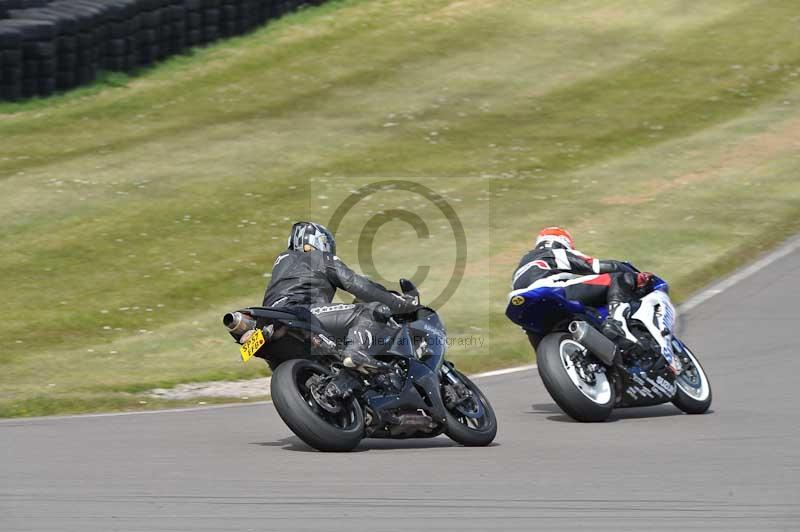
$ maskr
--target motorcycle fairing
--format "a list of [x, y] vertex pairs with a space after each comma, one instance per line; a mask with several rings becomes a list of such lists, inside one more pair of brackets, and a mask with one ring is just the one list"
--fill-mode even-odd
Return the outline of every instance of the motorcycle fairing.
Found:
[[674, 360], [672, 341], [672, 333], [676, 316], [675, 308], [666, 292], [661, 290], [655, 290], [641, 298], [638, 310], [632, 314], [631, 318], [636, 320], [643, 324], [648, 331], [660, 346], [662, 355], [670, 366]]
[[[566, 299], [564, 287], [543, 286], [527, 290], [520, 290], [512, 292], [512, 296], [506, 310], [506, 315], [510, 320], [528, 331], [541, 335], [545, 334], [555, 329], [558, 325], [572, 320], [578, 317], [587, 321], [596, 326], [600, 325], [607, 315], [607, 309], [603, 307], [595, 308], [587, 307], [582, 302]], [[514, 300], [518, 297], [524, 298], [522, 303], [516, 305]]]
[[[564, 288], [551, 286], [542, 286], [529, 289], [516, 290], [511, 293], [506, 311], [506, 316], [527, 331], [542, 336], [556, 330], [566, 330], [566, 325], [572, 320], [583, 320], [600, 329], [607, 314], [607, 309], [603, 307], [595, 309], [566, 298]], [[674, 379], [674, 373], [667, 370], [663, 363], [645, 371], [637, 365], [620, 372], [619, 407], [635, 407], [659, 404], [669, 401], [676, 391], [670, 379]], [[653, 328], [648, 327], [648, 331], [657, 341], [662, 348], [668, 341], [671, 355], [673, 336], [663, 337], [660, 332], [668, 324], [670, 332], [674, 323], [675, 313], [668, 297], [668, 284], [658, 277], [654, 277], [651, 294], [631, 303], [632, 317], [637, 317], [647, 327], [649, 319], [650, 326], [659, 328], [656, 335]], [[654, 321], [656, 314], [654, 304], [663, 304], [664, 311], [659, 311], [658, 320]], [[650, 309], [641, 310], [643, 306]]]
[[[399, 330], [395, 329], [394, 337], [385, 345], [372, 351], [373, 356], [380, 358], [389, 357], [399, 357], [407, 360], [407, 374], [402, 389], [398, 392], [381, 393], [377, 391], [371, 391], [365, 395], [367, 406], [385, 423], [390, 412], [408, 412], [425, 411], [444, 428], [446, 421], [446, 408], [441, 398], [439, 373], [443, 365], [446, 346], [443, 324], [437, 314], [430, 310], [422, 308], [418, 313], [418, 319], [409, 323], [403, 323]], [[441, 430], [423, 434], [417, 432], [413, 437], [428, 436], [436, 436]], [[423, 339], [427, 345], [424, 353], [417, 353]], [[372, 436], [380, 436], [380, 431], [376, 430]]]
[[618, 407], [637, 407], [661, 404], [672, 399], [677, 391], [675, 384], [669, 381], [663, 373], [657, 370], [643, 371], [637, 365], [622, 373], [623, 381], [622, 391], [624, 390]]

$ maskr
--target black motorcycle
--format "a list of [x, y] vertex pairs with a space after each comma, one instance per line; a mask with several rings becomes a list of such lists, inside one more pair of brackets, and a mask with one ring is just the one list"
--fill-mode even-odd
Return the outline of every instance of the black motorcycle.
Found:
[[[295, 434], [307, 444], [321, 451], [350, 451], [364, 438], [429, 438], [443, 433], [458, 443], [467, 446], [484, 446], [493, 442], [497, 429], [497, 421], [492, 406], [476, 385], [445, 359], [447, 339], [444, 325], [434, 309], [422, 307], [410, 314], [389, 316], [372, 331], [375, 340], [368, 354], [379, 361], [379, 367], [362, 370], [345, 367], [340, 349], [332, 335], [307, 309], [294, 307], [281, 309], [251, 307], [224, 315], [223, 324], [240, 344], [243, 361], [255, 356], [266, 360], [272, 370], [271, 393], [274, 406], [283, 420]], [[412, 282], [404, 279], [399, 283], [404, 294], [419, 295]]]

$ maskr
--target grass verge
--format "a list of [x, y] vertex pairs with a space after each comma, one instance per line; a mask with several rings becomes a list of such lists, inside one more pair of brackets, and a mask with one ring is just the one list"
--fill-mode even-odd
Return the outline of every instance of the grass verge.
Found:
[[[291, 221], [310, 216], [326, 223], [347, 191], [369, 181], [397, 177], [415, 180], [442, 192], [466, 226], [470, 244], [463, 282], [441, 312], [453, 337], [481, 337], [483, 343], [453, 346], [449, 355], [468, 372], [528, 362], [534, 356], [521, 333], [503, 318], [508, 278], [539, 226], [562, 224], [573, 230], [583, 251], [605, 257], [626, 258], [671, 280], [678, 300], [800, 229], [800, 46], [797, 8], [792, 1], [688, 2], [671, 0], [654, 5], [615, 1], [353, 0], [333, 3], [289, 16], [259, 31], [168, 62], [133, 78], [117, 78], [60, 97], [0, 108], [0, 292], [0, 416], [145, 408], [140, 391], [176, 383], [261, 376], [266, 368], [254, 363], [242, 366], [217, 320], [225, 310], [259, 302], [272, 260], [283, 246]], [[432, 267], [422, 293], [437, 293], [452, 268], [453, 247], [433, 223], [431, 239], [419, 240], [406, 223], [392, 221], [375, 230], [376, 269], [387, 280], [409, 275], [425, 260]], [[358, 253], [358, 232], [384, 207], [377, 202], [356, 208], [339, 230], [340, 253], [347, 262], [367, 270]], [[391, 204], [417, 209], [410, 197]]]

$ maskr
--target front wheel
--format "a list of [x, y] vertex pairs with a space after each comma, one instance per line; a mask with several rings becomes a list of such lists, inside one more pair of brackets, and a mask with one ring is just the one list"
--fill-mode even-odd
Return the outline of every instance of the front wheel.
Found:
[[709, 409], [712, 401], [712, 394], [709, 380], [699, 361], [686, 346], [680, 343], [680, 350], [676, 350], [675, 356], [679, 356], [683, 365], [683, 369], [676, 379], [677, 391], [672, 401], [675, 406], [687, 414], [703, 414]]
[[[453, 368], [449, 368], [449, 375], [453, 376], [468, 392], [465, 397], [459, 401], [447, 401], [446, 411], [447, 425], [445, 434], [454, 441], [465, 446], [487, 446], [494, 440], [497, 430], [497, 421], [496, 416], [488, 400], [478, 386], [467, 377]], [[445, 376], [442, 383], [446, 385], [447, 381]]]
[[320, 405], [315, 398], [311, 388], [314, 381], [331, 375], [329, 370], [323, 366], [305, 359], [293, 359], [280, 364], [275, 371], [271, 379], [272, 399], [277, 412], [290, 429], [302, 440], [310, 446], [321, 451], [341, 452], [353, 450], [364, 436], [365, 426], [363, 411], [356, 399], [351, 397], [336, 404]]
[[562, 410], [575, 420], [583, 422], [598, 422], [606, 420], [611, 414], [615, 400], [615, 393], [613, 384], [605, 372], [605, 366], [588, 358], [585, 348], [565, 333], [553, 333], [541, 340], [537, 352], [537, 365], [540, 376], [548, 392]]

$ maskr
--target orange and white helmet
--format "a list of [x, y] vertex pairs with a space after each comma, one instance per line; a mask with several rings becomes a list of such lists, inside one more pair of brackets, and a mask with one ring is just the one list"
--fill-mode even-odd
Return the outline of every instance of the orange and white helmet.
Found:
[[568, 231], [559, 227], [548, 227], [543, 229], [538, 233], [536, 241], [536, 247], [544, 247], [548, 248], [555, 247], [560, 247], [571, 250], [574, 250], [574, 243], [573, 239]]

